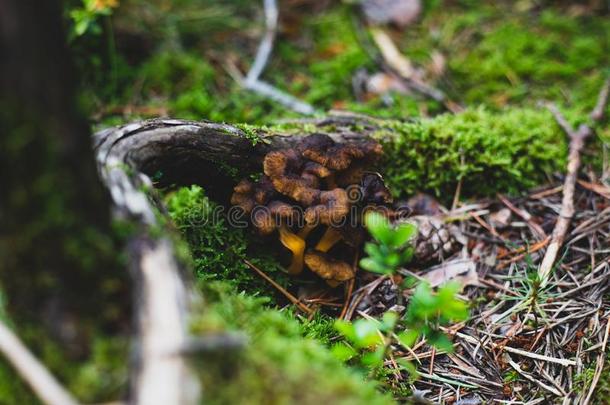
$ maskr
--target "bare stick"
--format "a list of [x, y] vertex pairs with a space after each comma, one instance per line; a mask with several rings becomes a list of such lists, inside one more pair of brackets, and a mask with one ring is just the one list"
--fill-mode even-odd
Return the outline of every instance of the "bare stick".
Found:
[[277, 22], [279, 13], [277, 7], [276, 0], [264, 0], [265, 26], [266, 26], [265, 33], [262, 38], [253, 64], [246, 78], [246, 83], [258, 81], [267, 64], [272, 51], [277, 29]]
[[551, 236], [551, 240], [541, 264], [538, 270], [538, 274], [541, 281], [541, 288], [547, 285], [548, 279], [566, 235], [574, 213], [574, 194], [575, 186], [581, 162], [580, 154], [586, 140], [592, 133], [591, 128], [585, 125], [581, 125], [578, 130], [574, 130], [555, 106], [551, 105], [549, 109], [554, 115], [558, 123], [567, 133], [570, 139], [568, 159], [567, 172], [564, 182], [562, 203], [560, 213]]
[[[563, 188], [563, 196], [561, 210], [551, 237], [551, 241], [540, 266], [538, 272], [542, 288], [546, 285], [560, 249], [563, 244], [566, 235], [574, 213], [574, 195], [575, 187], [581, 162], [581, 152], [584, 146], [586, 139], [592, 135], [594, 131], [589, 125], [582, 124], [575, 130], [556, 106], [551, 104], [548, 108], [554, 116], [557, 122], [570, 138], [567, 171]], [[591, 116], [594, 120], [599, 120], [603, 117], [603, 113], [608, 97], [608, 87], [610, 82], [607, 80], [602, 89], [598, 98], [598, 102]]]
[[34, 357], [34, 356], [20, 340], [4, 323], [0, 321], [0, 350], [6, 358], [19, 374], [29, 385], [40, 400], [44, 403], [50, 405], [76, 405], [77, 401], [72, 396], [52, 375], [40, 361]]
[[370, 28], [370, 33], [385, 62], [385, 65], [399, 76], [407, 86], [413, 90], [442, 104], [450, 111], [456, 113], [463, 109], [456, 103], [447, 99], [446, 95], [440, 90], [433, 87], [419, 79], [416, 74], [416, 70], [409, 59], [404, 56], [400, 51], [387, 33], [379, 28]]
[[590, 114], [590, 118], [595, 121], [600, 121], [603, 119], [610, 91], [610, 77], [605, 82], [599, 94], [598, 99], [596, 105]]
[[96, 153], [99, 174], [112, 196], [115, 215], [139, 222], [142, 229], [132, 237], [129, 246], [129, 262], [134, 288], [134, 316], [137, 333], [130, 372], [130, 403], [151, 405], [178, 404], [184, 405], [198, 403], [199, 395], [198, 381], [190, 365], [181, 352], [189, 340], [187, 321], [191, 291], [185, 275], [174, 255], [173, 245], [169, 236], [151, 237], [149, 229], [157, 223], [155, 209], [144, 190], [152, 185], [151, 179], [142, 172], [142, 161], [137, 159], [137, 152], [148, 143], [144, 139], [134, 136], [132, 132], [142, 128], [139, 124], [132, 124], [116, 129], [109, 129], [96, 135]]
[[264, 0], [265, 23], [266, 29], [258, 48], [255, 59], [246, 77], [240, 81], [244, 87], [261, 95], [277, 102], [294, 111], [304, 115], [312, 115], [315, 111], [313, 107], [289, 94], [284, 92], [261, 80], [260, 77], [266, 66], [271, 55], [276, 34], [277, 28], [277, 22], [279, 13], [276, 0]]
[[287, 93], [279, 90], [270, 84], [261, 80], [244, 83], [246, 88], [281, 104], [287, 108], [304, 115], [311, 115], [315, 113], [314, 109], [310, 104], [306, 103]]

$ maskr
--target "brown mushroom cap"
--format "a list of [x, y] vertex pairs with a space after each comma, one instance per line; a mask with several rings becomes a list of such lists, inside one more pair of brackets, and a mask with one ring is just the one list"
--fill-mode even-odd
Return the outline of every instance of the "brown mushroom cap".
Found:
[[259, 181], [258, 181], [254, 190], [254, 198], [257, 204], [261, 205], [265, 204], [273, 198], [277, 196], [277, 192], [274, 188], [273, 184], [270, 178], [264, 175], [263, 175]]
[[352, 162], [362, 159], [373, 161], [377, 159], [382, 153], [382, 148], [380, 144], [374, 141], [363, 142], [365, 143], [354, 144], [350, 143], [336, 144], [330, 147], [323, 148], [315, 147], [309, 147], [304, 150], [302, 155], [306, 158], [333, 170], [341, 171], [349, 168]]
[[324, 191], [320, 193], [319, 204], [307, 208], [305, 212], [305, 221], [310, 224], [314, 224], [319, 222], [325, 224], [335, 224], [342, 220], [349, 213], [350, 205], [348, 194], [344, 189], [338, 188], [330, 191]]
[[393, 202], [393, 198], [390, 192], [386, 186], [381, 175], [377, 173], [367, 172], [363, 176], [361, 181], [362, 201], [366, 204], [376, 204], [385, 205]]
[[311, 175], [315, 176], [320, 179], [325, 178], [331, 175], [332, 171], [326, 167], [318, 163], [309, 161], [305, 163], [302, 171], [302, 175]]
[[239, 206], [247, 215], [251, 212], [256, 204], [253, 195], [254, 188], [254, 184], [248, 180], [243, 180], [234, 187], [234, 192], [231, 197], [230, 201], [233, 206]]
[[291, 149], [273, 151], [267, 154], [263, 164], [265, 173], [268, 177], [276, 191], [304, 205], [310, 205], [315, 203], [318, 199], [320, 194], [319, 185], [317, 174], [329, 175], [330, 172], [326, 173], [325, 168], [318, 165], [307, 165], [305, 161], [300, 157], [296, 151]]
[[301, 167], [303, 163], [302, 159], [296, 151], [292, 149], [283, 149], [285, 150], [270, 151], [265, 157], [263, 163], [263, 170], [266, 175], [272, 178], [282, 177], [289, 173], [296, 173]]
[[268, 210], [264, 209], [256, 210], [252, 211], [251, 219], [253, 226], [258, 230], [261, 235], [268, 235], [272, 233], [277, 227], [275, 219]]
[[304, 261], [308, 268], [319, 276], [327, 281], [330, 285], [335, 286], [345, 281], [352, 279], [355, 275], [353, 267], [348, 264], [348, 263], [331, 258], [327, 254], [313, 250], [309, 250], [304, 257]]
[[333, 170], [343, 170], [348, 168], [354, 159], [362, 158], [364, 156], [364, 152], [355, 145], [349, 144], [342, 144], [330, 148], [326, 150], [314, 149], [307, 149], [303, 152], [303, 156], [317, 163]]
[[267, 235], [271, 233], [276, 229], [281, 226], [284, 222], [295, 218], [297, 211], [291, 205], [281, 201], [273, 200], [266, 207], [262, 206], [258, 209], [254, 210], [252, 217], [253, 224], [259, 231], [263, 235]]
[[284, 176], [282, 177], [272, 179], [273, 185], [278, 192], [306, 206], [316, 203], [320, 199], [321, 191], [316, 188], [311, 187], [312, 183], [310, 179], [301, 178], [294, 176]]
[[[382, 153], [381, 145], [374, 141], [338, 144], [325, 134], [314, 134], [303, 138], [302, 142], [294, 148], [269, 152], [264, 158], [263, 167], [264, 175], [256, 182], [245, 180], [236, 185], [230, 202], [251, 215], [252, 224], [265, 236], [279, 230], [280, 242], [293, 253], [292, 261], [288, 269], [290, 274], [299, 274], [302, 270], [304, 263], [330, 285], [335, 286], [354, 277], [354, 269], [347, 263], [333, 259], [325, 253], [341, 240], [352, 246], [360, 246], [365, 232], [360, 223], [346, 225], [345, 218], [352, 215], [351, 207], [360, 207], [359, 203], [386, 204], [392, 199], [380, 176], [372, 175], [366, 170]], [[307, 235], [320, 223], [330, 225], [314, 249], [305, 254]], [[292, 219], [305, 219], [304, 226], [293, 226]], [[352, 184], [357, 191], [359, 198], [351, 196]], [[302, 215], [301, 208], [306, 208]], [[295, 203], [302, 207], [294, 207]]]

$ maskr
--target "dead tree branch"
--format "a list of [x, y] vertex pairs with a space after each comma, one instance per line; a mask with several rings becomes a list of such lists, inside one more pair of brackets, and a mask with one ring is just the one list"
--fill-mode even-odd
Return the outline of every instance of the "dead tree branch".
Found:
[[[196, 377], [185, 356], [197, 349], [237, 347], [243, 342], [242, 338], [233, 336], [196, 341], [189, 337], [187, 323], [191, 301], [197, 294], [191, 287], [189, 275], [179, 264], [174, 255], [173, 245], [169, 236], [153, 237], [150, 232], [151, 227], [156, 226], [158, 212], [164, 212], [163, 207], [155, 201], [154, 195], [142, 191], [153, 187], [152, 176], [162, 172], [162, 179], [153, 185], [183, 185], [198, 184], [209, 186], [208, 191], [229, 195], [233, 183], [223, 167], [234, 167], [244, 171], [258, 171], [263, 158], [269, 150], [289, 147], [299, 141], [299, 136], [267, 136], [264, 142], [253, 143], [241, 129], [224, 124], [175, 120], [151, 120], [102, 131], [95, 135], [94, 142], [99, 172], [113, 199], [115, 216], [141, 224], [140, 231], [133, 236], [129, 245], [130, 267], [136, 291], [134, 317], [137, 333], [130, 379], [130, 403], [151, 405], [158, 404], [195, 404], [199, 399], [199, 389]], [[333, 135], [336, 140], [357, 141], [367, 136], [347, 131]]]
[[372, 27], [369, 32], [383, 60], [382, 66], [387, 72], [396, 74], [410, 89], [422, 95], [440, 103], [448, 110], [454, 113], [464, 110], [460, 105], [448, 99], [444, 92], [426, 83], [417, 76], [415, 68], [409, 59], [401, 53], [394, 42], [386, 32], [380, 28]]
[[[554, 116], [558, 124], [566, 133], [570, 139], [567, 170], [566, 176], [564, 181], [562, 205], [560, 213], [551, 236], [551, 240], [538, 270], [538, 274], [541, 282], [541, 287], [546, 286], [560, 249], [562, 246], [574, 213], [574, 193], [579, 170], [581, 162], [581, 152], [587, 139], [593, 135], [594, 131], [592, 127], [586, 124], [582, 124], [575, 130], [555, 105], [551, 104], [547, 106]], [[597, 121], [602, 119], [605, 106], [607, 102], [609, 81], [606, 81], [605, 85], [603, 86], [596, 106], [591, 114], [591, 118]]]
[[595, 121], [601, 121], [605, 115], [605, 111], [610, 91], [610, 78], [605, 81], [605, 82], [599, 94], [597, 102], [595, 106], [590, 115], [590, 118]]
[[32, 389], [38, 398], [44, 403], [50, 405], [68, 405], [77, 404], [77, 402], [72, 396], [54, 377], [41, 362], [34, 357], [34, 356], [14, 333], [2, 322], [0, 322], [0, 350], [5, 357], [16, 370], [23, 379]]
[[289, 94], [278, 89], [272, 85], [260, 79], [271, 55], [276, 34], [278, 17], [279, 13], [276, 0], [264, 0], [265, 26], [265, 31], [258, 48], [254, 62], [245, 78], [240, 78], [240, 81], [244, 87], [261, 95], [275, 101], [289, 109], [301, 114], [308, 115], [312, 115], [316, 110], [309, 104], [304, 102]]

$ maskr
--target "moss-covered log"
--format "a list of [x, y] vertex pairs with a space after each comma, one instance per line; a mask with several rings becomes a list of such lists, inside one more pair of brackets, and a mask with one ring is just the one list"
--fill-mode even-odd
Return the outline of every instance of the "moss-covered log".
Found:
[[[187, 332], [187, 321], [190, 317], [192, 298], [196, 293], [191, 289], [190, 276], [180, 268], [170, 236], [165, 232], [158, 236], [153, 236], [153, 231], [158, 225], [158, 213], [165, 211], [160, 204], [151, 203], [146, 193], [152, 184], [151, 178], [160, 172], [164, 184], [178, 184], [203, 183], [214, 191], [230, 190], [233, 183], [223, 171], [230, 167], [243, 171], [254, 171], [267, 151], [277, 148], [289, 148], [299, 140], [299, 136], [265, 136], [223, 124], [169, 120], [154, 120], [102, 131], [97, 134], [94, 141], [99, 172], [113, 199], [115, 212], [119, 217], [141, 225], [140, 230], [132, 236], [130, 246], [131, 269], [136, 287], [135, 319], [138, 333], [136, 359], [131, 382], [132, 403], [156, 404], [172, 403], [191, 404], [197, 398], [196, 381], [183, 353], [189, 350], [189, 336]], [[349, 139], [355, 141], [366, 138], [367, 133], [337, 133], [332, 136], [339, 141]]]
[[400, 195], [422, 191], [429, 191], [445, 199], [452, 197], [458, 182], [462, 181], [463, 196], [469, 197], [493, 195], [497, 192], [515, 193], [541, 183], [565, 165], [566, 142], [547, 110], [509, 109], [501, 113], [493, 113], [480, 108], [453, 115], [447, 114], [435, 118], [409, 121], [381, 120], [358, 115], [343, 115], [283, 124], [269, 127], [257, 127], [177, 120], [154, 120], [131, 124], [116, 130], [101, 131], [97, 136], [98, 141], [112, 131], [113, 148], [128, 150], [128, 159], [154, 180], [158, 187], [198, 184], [204, 186], [211, 197], [226, 204], [235, 180], [250, 174], [260, 173], [264, 155], [274, 149], [289, 148], [299, 141], [300, 136], [313, 133], [324, 133], [339, 141], [359, 142], [373, 137], [383, 143], [386, 157], [379, 168], [393, 190]]

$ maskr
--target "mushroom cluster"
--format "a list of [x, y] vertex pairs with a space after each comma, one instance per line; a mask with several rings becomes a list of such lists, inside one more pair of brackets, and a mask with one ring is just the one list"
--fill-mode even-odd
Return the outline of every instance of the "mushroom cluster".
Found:
[[[336, 286], [354, 277], [354, 270], [351, 265], [330, 255], [331, 248], [341, 241], [349, 246], [358, 247], [364, 238], [359, 208], [370, 205], [387, 205], [393, 201], [380, 175], [366, 171], [382, 154], [381, 145], [373, 140], [356, 143], [336, 143], [328, 135], [315, 134], [305, 137], [295, 148], [272, 151], [265, 156], [262, 177], [257, 181], [243, 180], [234, 187], [231, 203], [249, 216], [251, 222], [261, 235], [269, 235], [278, 230], [280, 242], [292, 252], [292, 260], [287, 271], [293, 275], [301, 273], [305, 265], [332, 286]], [[317, 243], [308, 245], [308, 238], [317, 227], [326, 227]]]

